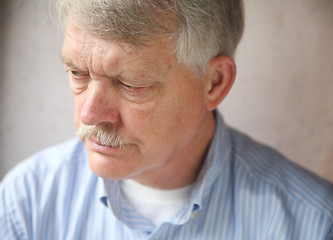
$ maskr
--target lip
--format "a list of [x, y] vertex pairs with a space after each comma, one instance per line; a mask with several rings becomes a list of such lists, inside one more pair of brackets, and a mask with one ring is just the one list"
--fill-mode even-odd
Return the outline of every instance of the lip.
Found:
[[100, 143], [97, 139], [93, 138], [89, 138], [85, 139], [85, 143], [86, 143], [88, 148], [95, 152], [96, 152], [108, 155], [113, 155], [118, 153], [119, 154], [122, 150], [123, 152], [123, 148], [119, 147], [115, 147], [102, 145]]

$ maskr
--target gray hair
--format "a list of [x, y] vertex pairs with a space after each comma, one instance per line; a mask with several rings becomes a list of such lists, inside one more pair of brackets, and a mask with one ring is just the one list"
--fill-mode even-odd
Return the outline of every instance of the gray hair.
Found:
[[175, 44], [175, 53], [179, 62], [192, 69], [201, 75], [206, 68], [208, 61], [213, 57], [220, 55], [227, 55], [233, 58], [237, 46], [241, 38], [244, 26], [243, 5], [242, 0], [58, 0], [58, 5], [59, 15], [64, 24], [70, 14], [80, 26], [86, 31], [96, 36], [103, 38], [110, 38], [128, 43], [134, 45], [144, 45], [153, 40], [157, 36], [163, 34], [168, 34], [176, 39]]

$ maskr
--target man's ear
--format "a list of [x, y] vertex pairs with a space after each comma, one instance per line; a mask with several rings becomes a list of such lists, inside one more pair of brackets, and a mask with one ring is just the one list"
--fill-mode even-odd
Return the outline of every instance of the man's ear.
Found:
[[235, 63], [233, 59], [227, 56], [219, 56], [210, 60], [206, 73], [207, 85], [207, 108], [210, 112], [217, 108], [218, 104], [222, 102], [229, 92], [235, 80], [236, 74], [236, 67]]

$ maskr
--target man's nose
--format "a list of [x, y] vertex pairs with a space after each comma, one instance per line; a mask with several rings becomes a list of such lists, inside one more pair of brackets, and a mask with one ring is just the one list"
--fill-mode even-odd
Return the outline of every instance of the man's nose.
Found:
[[117, 95], [114, 89], [109, 88], [111, 87], [99, 86], [89, 86], [85, 94], [87, 94], [82, 106], [81, 111], [81, 122], [86, 125], [96, 125], [100, 123], [106, 123], [104, 122], [112, 123], [116, 123], [118, 120], [118, 114], [119, 114], [117, 106]]

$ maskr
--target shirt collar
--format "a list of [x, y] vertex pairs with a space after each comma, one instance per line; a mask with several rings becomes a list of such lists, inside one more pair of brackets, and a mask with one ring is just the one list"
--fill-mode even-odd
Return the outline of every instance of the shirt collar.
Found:
[[211, 191], [213, 183], [223, 170], [230, 157], [231, 147], [231, 139], [228, 127], [226, 126], [222, 117], [218, 111], [214, 111], [214, 115], [216, 120], [216, 127], [214, 135], [208, 153], [206, 157], [202, 168], [196, 182], [193, 190], [191, 199], [187, 207], [176, 216], [175, 219], [174, 224], [183, 224], [189, 220], [194, 213], [201, 210], [205, 204], [207, 197]]
[[101, 202], [105, 207], [109, 207], [109, 204], [107, 195], [107, 191], [106, 187], [105, 180], [99, 177], [96, 178], [98, 178], [97, 183], [97, 195]]
[[[212, 187], [212, 185], [223, 169], [223, 168], [229, 159], [231, 150], [231, 139], [229, 130], [225, 124], [223, 119], [219, 112], [215, 110], [214, 114], [216, 121], [216, 127], [214, 135], [202, 169], [194, 186], [191, 199], [188, 206], [175, 217], [172, 223], [177, 224], [183, 224], [191, 217], [193, 212], [200, 211], [205, 204], [205, 201]], [[98, 183], [98, 195], [102, 203], [107, 207], [112, 209], [116, 217], [121, 217], [122, 213], [121, 212], [123, 207], [129, 207], [122, 204], [127, 201], [122, 201], [121, 190], [118, 181], [110, 181], [99, 178]], [[111, 200], [108, 196], [111, 192], [113, 196]]]
[[193, 203], [195, 207], [195, 210], [200, 210], [204, 204], [205, 199], [217, 177], [219, 176], [229, 159], [231, 150], [231, 140], [229, 131], [225, 124], [223, 119], [219, 112], [215, 111], [216, 124], [216, 128], [212, 142], [204, 163], [203, 167], [200, 173], [196, 184], [193, 193]]

